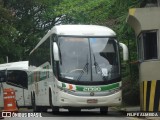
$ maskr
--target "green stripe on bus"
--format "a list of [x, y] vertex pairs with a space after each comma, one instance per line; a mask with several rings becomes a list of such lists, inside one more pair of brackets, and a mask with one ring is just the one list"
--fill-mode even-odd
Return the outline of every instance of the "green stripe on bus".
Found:
[[101, 91], [104, 91], [114, 89], [120, 86], [119, 83], [115, 83], [110, 85], [104, 86], [101, 87]]

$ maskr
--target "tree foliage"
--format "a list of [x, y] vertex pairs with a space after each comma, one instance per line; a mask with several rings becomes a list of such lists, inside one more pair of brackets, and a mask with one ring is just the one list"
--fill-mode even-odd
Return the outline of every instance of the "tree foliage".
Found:
[[14, 53], [14, 49], [15, 45], [13, 41], [15, 40], [16, 36], [16, 30], [13, 24], [14, 18], [13, 19], [11, 11], [3, 7], [2, 2], [0, 2], [0, 55], [1, 55], [0, 57], [0, 61], [3, 62], [4, 62], [5, 57], [10, 54], [10, 55], [13, 60]]
[[[46, 2], [43, 0], [32, 0], [34, 1], [26, 0], [22, 0], [24, 1], [18, 0], [13, 0], [11, 1], [7, 0], [3, 0], [5, 1], [1, 1], [1, 10], [3, 10], [0, 14], [3, 14], [4, 14], [4, 16], [2, 15], [1, 20], [6, 19], [4, 20], [8, 20], [6, 24], [1, 25], [2, 28], [1, 33], [2, 31], [2, 36], [1, 40], [3, 47], [2, 49], [1, 47], [1, 51], [6, 51], [3, 53], [1, 53], [0, 61], [2, 64], [5, 60], [5, 57], [8, 56], [10, 62], [12, 61], [27, 60], [28, 58], [29, 53], [37, 43], [42, 36], [52, 27], [59, 21], [56, 21], [57, 15], [54, 11], [54, 10], [47, 6], [53, 6], [57, 4], [58, 6], [59, 2], [56, 1], [58, 0], [50, 0]], [[7, 11], [7, 16], [5, 16], [5, 11], [6, 13]], [[5, 29], [6, 30], [8, 31], [6, 33]]]

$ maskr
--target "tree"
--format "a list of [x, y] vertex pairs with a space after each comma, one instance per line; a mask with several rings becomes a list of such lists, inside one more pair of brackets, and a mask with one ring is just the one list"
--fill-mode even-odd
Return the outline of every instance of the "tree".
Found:
[[10, 56], [12, 58], [14, 56], [15, 48], [14, 50], [15, 44], [13, 42], [15, 39], [17, 35], [16, 30], [13, 24], [11, 23], [15, 20], [14, 19], [12, 15], [11, 11], [5, 8], [4, 9], [4, 4], [1, 0], [0, 2], [0, 35], [1, 33], [0, 40], [0, 60], [1, 64], [3, 62], [5, 62], [6, 58], [6, 56]]
[[56, 7], [56, 10], [58, 15], [64, 15], [62, 22], [62, 23], [77, 24], [103, 24], [106, 20], [107, 12], [105, 12], [108, 8], [110, 1], [110, 0], [78, 0], [70, 0], [68, 3], [68, 0], [63, 0], [60, 4], [60, 5]]
[[[24, 1], [19, 0], [15, 0], [9, 1], [10, 0], [5, 0], [3, 1], [2, 2], [3, 6], [1, 8], [5, 9], [5, 10], [9, 11], [10, 15], [15, 20], [11, 20], [11, 18], [9, 18], [10, 23], [14, 32], [11, 32], [12, 34], [14, 33], [14, 38], [9, 32], [8, 34], [10, 35], [9, 42], [5, 44], [6, 43], [2, 43], [6, 49], [7, 47], [9, 51], [5, 51], [2, 55], [3, 57], [7, 55], [9, 58], [10, 62], [12, 61], [27, 60], [28, 58], [29, 53], [34, 47], [38, 42], [41, 37], [52, 27], [56, 24], [57, 21], [55, 21], [57, 17], [55, 13], [54, 15], [54, 10], [47, 6], [56, 5], [60, 2], [56, 0], [50, 0], [46, 2], [47, 1], [41, 0], [32, 0], [34, 1], [26, 0], [22, 0]], [[0, 41], [7, 42], [6, 38], [9, 36], [5, 34], [7, 33], [5, 32], [1, 33], [5, 36], [5, 40], [2, 40]], [[8, 30], [8, 23], [6, 26], [6, 24], [1, 27], [5, 30], [5, 26]], [[4, 62], [4, 60], [1, 61]]]

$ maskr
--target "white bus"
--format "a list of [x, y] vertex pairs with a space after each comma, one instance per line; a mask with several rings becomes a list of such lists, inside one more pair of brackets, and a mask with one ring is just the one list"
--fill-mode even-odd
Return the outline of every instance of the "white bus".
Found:
[[27, 107], [31, 106], [31, 100], [29, 99], [28, 92], [28, 77], [27, 73], [28, 69], [28, 61], [21, 61], [17, 62], [14, 62], [10, 63], [0, 64], [0, 107], [2, 107], [4, 106], [3, 97], [3, 89], [6, 88], [13, 88], [15, 91], [16, 95], [16, 99], [18, 107]]
[[58, 112], [60, 108], [64, 108], [70, 111], [80, 111], [81, 109], [85, 109], [100, 108], [100, 113], [107, 113], [109, 106], [120, 106], [122, 99], [121, 81], [120, 62], [119, 49], [119, 45], [123, 47], [124, 59], [127, 60], [128, 49], [122, 42], [120, 45], [116, 39], [116, 35], [114, 31], [107, 27], [92, 25], [59, 25], [52, 28], [40, 41], [35, 48], [31, 51], [29, 59], [29, 88], [31, 96], [34, 111], [46, 111], [50, 106], [53, 112]]

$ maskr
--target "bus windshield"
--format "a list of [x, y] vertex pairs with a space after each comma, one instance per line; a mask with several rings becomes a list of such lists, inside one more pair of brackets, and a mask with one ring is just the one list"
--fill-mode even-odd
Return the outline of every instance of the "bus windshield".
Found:
[[94, 82], [111, 81], [116, 78], [120, 77], [119, 64], [119, 58], [117, 42], [114, 38], [105, 37], [107, 38], [89, 37], [84, 38], [80, 37], [59, 37], [59, 42], [58, 42], [60, 54], [60, 60], [59, 64], [60, 72], [60, 78], [67, 81], [72, 81], [72, 83], [77, 82], [81, 83], [82, 82], [90, 82], [90, 83]]
[[19, 87], [23, 88], [27, 88], [28, 86], [27, 81], [28, 83], [27, 73], [25, 71], [17, 70], [0, 70], [0, 81], [6, 82], [8, 84]]

